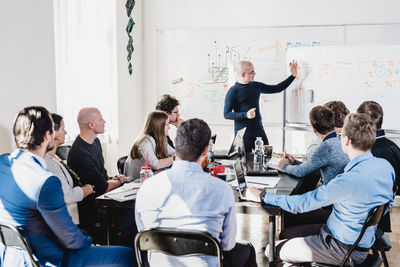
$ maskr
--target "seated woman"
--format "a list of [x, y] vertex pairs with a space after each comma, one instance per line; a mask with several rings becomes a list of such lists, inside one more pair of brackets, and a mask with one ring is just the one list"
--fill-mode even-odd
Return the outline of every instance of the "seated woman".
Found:
[[156, 173], [167, 167], [171, 166], [173, 162], [173, 157], [175, 150], [168, 144], [167, 139], [169, 128], [169, 119], [167, 114], [162, 111], [152, 111], [147, 117], [146, 122], [141, 134], [136, 140], [132, 148], [124, 167], [124, 175], [129, 176], [133, 179], [139, 178], [141, 167], [146, 165], [146, 158], [148, 158], [148, 164], [152, 169], [154, 173]]
[[64, 123], [63, 119], [60, 115], [52, 113], [52, 118], [54, 123], [55, 137], [54, 142], [54, 146], [51, 151], [48, 151], [45, 156], [46, 165], [48, 170], [53, 173], [60, 179], [62, 186], [62, 190], [64, 194], [64, 199], [67, 206], [68, 211], [72, 219], [75, 224], [79, 224], [79, 218], [77, 202], [83, 201], [81, 200], [90, 194], [94, 193], [93, 187], [89, 184], [81, 186], [78, 176], [56, 155], [56, 150], [60, 145], [64, 144], [66, 132]]

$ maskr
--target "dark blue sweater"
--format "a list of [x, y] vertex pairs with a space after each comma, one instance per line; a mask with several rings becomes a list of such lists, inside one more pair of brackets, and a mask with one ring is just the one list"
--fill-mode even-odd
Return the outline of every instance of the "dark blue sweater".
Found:
[[[259, 103], [260, 94], [262, 93], [267, 94], [278, 93], [286, 89], [296, 77], [290, 75], [287, 79], [276, 85], [269, 85], [259, 82], [251, 82], [247, 84], [241, 84], [237, 82], [229, 90], [225, 98], [224, 115], [224, 119], [231, 119], [235, 121], [235, 132], [245, 127], [248, 129], [253, 130], [262, 123], [262, 117], [260, 112]], [[252, 108], [256, 108], [256, 117], [252, 119], [247, 119], [247, 112]]]

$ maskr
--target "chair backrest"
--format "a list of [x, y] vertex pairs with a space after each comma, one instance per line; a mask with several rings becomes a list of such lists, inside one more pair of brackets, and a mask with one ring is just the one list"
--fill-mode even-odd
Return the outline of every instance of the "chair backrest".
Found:
[[217, 239], [208, 233], [207, 232], [187, 230], [181, 230], [165, 228], [155, 228], [140, 232], [136, 235], [134, 243], [138, 265], [142, 267], [142, 262], [140, 254], [141, 251], [155, 250], [166, 254], [175, 256], [192, 255], [205, 255], [218, 257], [219, 266], [222, 266], [222, 258], [220, 245]]
[[63, 146], [59, 146], [56, 150], [56, 155], [62, 159], [63, 160], [67, 160], [69, 151], [70, 151], [71, 146], [69, 145], [65, 145]]
[[366, 221], [364, 223], [361, 231], [359, 236], [355, 242], [348, 251], [345, 257], [342, 261], [340, 267], [345, 266], [345, 265], [354, 249], [357, 247], [363, 236], [367, 228], [371, 226], [377, 225], [382, 217], [389, 203], [385, 203], [387, 204], [380, 205], [372, 209], [367, 217]]
[[40, 266], [39, 262], [34, 258], [32, 249], [28, 241], [20, 230], [14, 226], [8, 223], [2, 222], [0, 222], [0, 242], [6, 246], [9, 247], [17, 247], [27, 251], [28, 254], [32, 262], [33, 266], [38, 267]]
[[117, 162], [117, 165], [118, 171], [121, 175], [122, 174], [124, 173], [124, 165], [127, 159], [127, 156], [122, 156], [124, 157], [119, 158]]

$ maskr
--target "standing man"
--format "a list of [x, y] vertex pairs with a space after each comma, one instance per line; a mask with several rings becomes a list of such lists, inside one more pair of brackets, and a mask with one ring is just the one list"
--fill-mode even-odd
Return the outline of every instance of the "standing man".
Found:
[[[108, 246], [91, 246], [92, 238], [81, 232], [73, 222], [69, 214], [65, 203], [60, 180], [47, 170], [46, 163], [44, 159], [45, 154], [53, 148], [54, 142], [54, 133], [53, 122], [48, 111], [43, 107], [34, 106], [25, 108], [19, 112], [14, 122], [13, 131], [15, 143], [18, 148], [13, 153], [0, 156], [0, 175], [1, 179], [0, 202], [0, 219], [21, 229], [32, 246], [35, 255], [38, 259], [41, 266], [136, 266], [132, 249], [124, 247]], [[4, 246], [0, 242], [0, 266], [31, 266], [29, 262], [23, 260], [27, 258], [24, 250]]]
[[96, 210], [95, 205], [95, 198], [118, 187], [125, 181], [130, 181], [130, 178], [123, 175], [117, 175], [113, 177], [109, 177], [104, 166], [104, 161], [101, 144], [96, 135], [104, 133], [105, 122], [100, 111], [96, 108], [89, 107], [81, 109], [77, 119], [80, 130], [80, 134], [76, 138], [70, 149], [67, 160], [69, 167], [77, 173], [83, 184], [89, 184], [94, 186], [95, 194], [88, 196], [78, 204], [79, 210], [80, 226], [96, 238], [103, 232], [99, 228], [102, 220]]
[[[392, 191], [395, 174], [393, 169], [387, 160], [374, 157], [370, 151], [375, 141], [375, 125], [367, 114], [351, 114], [346, 117], [342, 132], [341, 143], [343, 151], [351, 159], [343, 173], [339, 175], [328, 183], [313, 191], [300, 195], [287, 196], [270, 193], [261, 194], [261, 199], [264, 203], [280, 207], [284, 210], [294, 213], [306, 212], [333, 204], [332, 212], [325, 224], [312, 224], [288, 228], [281, 233], [282, 240], [277, 245], [277, 258], [283, 262], [283, 266], [298, 266], [302, 263], [311, 262], [321, 262], [335, 265], [339, 264], [358, 237], [370, 211], [375, 207], [389, 202], [388, 211], [392, 205], [394, 196]], [[363, 237], [357, 247], [350, 256], [355, 264], [360, 264], [366, 259], [370, 247], [374, 244], [376, 227], [372, 226], [367, 228]], [[259, 190], [251, 188], [251, 193], [260, 194]]]
[[[157, 227], [165, 227], [186, 230], [194, 230], [205, 231], [211, 234], [220, 242], [224, 257], [224, 266], [245, 266], [249, 267], [256, 266], [254, 247], [249, 243], [236, 243], [236, 232], [237, 228], [234, 196], [231, 188], [227, 183], [204, 172], [200, 164], [207, 154], [211, 131], [207, 124], [201, 119], [191, 119], [182, 123], [178, 128], [176, 140], [176, 151], [177, 159], [169, 170], [160, 173], [145, 181], [138, 192], [136, 200], [136, 222], [139, 230]], [[216, 257], [210, 256], [200, 256], [174, 257], [151, 251], [150, 266], [214, 266], [218, 263]]]
[[[395, 171], [396, 177], [395, 185], [398, 189], [399, 185], [400, 173], [400, 150], [398, 146], [392, 141], [385, 137], [385, 131], [381, 129], [383, 121], [383, 110], [379, 103], [372, 101], [366, 101], [361, 104], [357, 110], [358, 113], [364, 113], [370, 116], [374, 122], [377, 130], [376, 135], [376, 140], [373, 146], [371, 151], [374, 156], [377, 157], [386, 159], [391, 164]], [[378, 226], [379, 229], [384, 232], [391, 232], [390, 214], [388, 212], [381, 220]]]
[[[169, 118], [169, 123], [173, 125], [177, 128], [178, 128], [181, 123], [184, 121], [181, 117], [180, 119], [179, 106], [179, 101], [174, 97], [168, 94], [166, 94], [162, 96], [162, 97], [155, 107], [156, 110], [160, 110], [166, 112]], [[170, 135], [167, 136], [168, 144], [173, 148], [175, 148], [173, 143], [169, 136]]]
[[236, 67], [236, 72], [239, 80], [228, 91], [225, 99], [224, 114], [225, 119], [229, 119], [234, 120], [234, 128], [235, 134], [240, 130], [245, 127], [247, 128], [243, 138], [245, 147], [247, 153], [252, 151], [256, 137], [262, 137], [265, 146], [269, 143], [262, 124], [262, 118], [259, 106], [260, 94], [269, 94], [282, 92], [284, 90], [290, 85], [297, 75], [297, 62], [292, 62], [289, 64], [291, 75], [284, 81], [276, 85], [269, 85], [259, 82], [254, 82], [255, 73], [253, 64], [248, 61], [239, 61]]

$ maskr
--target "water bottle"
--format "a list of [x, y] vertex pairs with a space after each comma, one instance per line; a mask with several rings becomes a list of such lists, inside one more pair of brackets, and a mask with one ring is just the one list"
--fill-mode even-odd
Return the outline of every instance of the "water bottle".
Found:
[[254, 155], [253, 170], [256, 171], [262, 171], [263, 169], [263, 141], [261, 137], [257, 137], [255, 141], [255, 148]]
[[144, 180], [149, 178], [153, 176], [153, 171], [152, 173], [151, 167], [143, 166], [144, 167], [141, 167], [140, 175], [140, 179], [139, 180], [141, 184]]
[[213, 140], [210, 140], [209, 143], [209, 147], [208, 151], [207, 156], [209, 163], [213, 163], [214, 161], [214, 145]]

